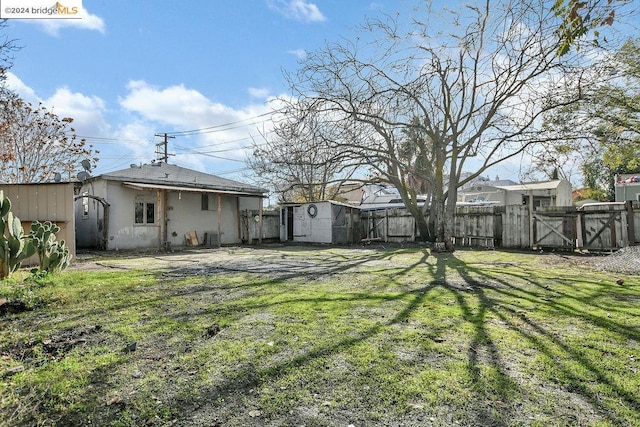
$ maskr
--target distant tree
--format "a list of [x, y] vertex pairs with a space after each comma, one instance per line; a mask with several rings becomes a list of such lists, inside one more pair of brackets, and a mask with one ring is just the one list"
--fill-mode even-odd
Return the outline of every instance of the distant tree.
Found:
[[4, 83], [6, 77], [6, 73], [8, 69], [10, 69], [13, 64], [13, 53], [18, 50], [19, 50], [19, 46], [17, 45], [16, 41], [8, 37], [5, 33], [7, 25], [7, 21], [8, 20], [4, 19], [0, 21], [0, 83]]
[[0, 159], [2, 163], [0, 167], [0, 183], [32, 183], [53, 181], [56, 173], [68, 178], [77, 170], [81, 170], [80, 165], [81, 160], [98, 161], [93, 156], [98, 153], [83, 140], [78, 140], [71, 125], [72, 118], [60, 118], [40, 104], [36, 108], [15, 94], [7, 89], [0, 91]]
[[613, 25], [616, 18], [616, 12], [622, 9], [625, 4], [629, 4], [633, 0], [556, 0], [551, 9], [556, 15], [562, 19], [558, 32], [561, 41], [558, 51], [558, 55], [563, 55], [570, 51], [571, 47], [575, 45], [579, 39], [592, 32], [594, 36], [593, 42], [598, 43], [601, 28]]
[[281, 202], [307, 202], [332, 199], [339, 191], [340, 185], [349, 175], [343, 173], [342, 163], [335, 155], [328, 140], [332, 137], [327, 131], [331, 130], [319, 123], [312, 108], [298, 114], [292, 109], [275, 126], [273, 132], [254, 142], [251, 156], [247, 159], [247, 163], [258, 183], [274, 189], [279, 196]]
[[591, 67], [588, 72], [599, 76], [599, 83], [586, 85], [573, 82], [572, 89], [580, 99], [576, 104], [556, 111], [545, 118], [544, 127], [547, 134], [547, 142], [536, 153], [533, 168], [539, 171], [549, 170], [555, 165], [563, 165], [567, 171], [573, 166], [578, 165], [582, 174], [585, 185], [590, 189], [588, 197], [600, 200], [613, 200], [615, 174], [640, 172], [640, 39], [630, 39], [616, 52], [605, 56]]
[[[453, 250], [452, 237], [458, 188], [475, 179], [491, 167], [520, 155], [528, 147], [540, 143], [540, 122], [544, 114], [579, 101], [577, 94], [556, 89], [565, 86], [564, 80], [580, 72], [580, 57], [574, 53], [558, 54], [562, 42], [557, 35], [561, 21], [544, 0], [522, 1], [471, 2], [451, 12], [449, 21], [430, 9], [430, 2], [424, 2], [428, 10], [418, 9], [406, 20], [402, 14], [392, 18], [365, 22], [363, 38], [330, 45], [319, 51], [310, 53], [297, 74], [289, 79], [300, 111], [313, 107], [316, 115], [340, 137], [330, 141], [333, 156], [353, 167], [365, 167], [397, 187], [406, 206], [415, 218], [422, 238], [433, 238], [439, 248]], [[431, 198], [431, 208], [427, 212], [412, 195], [411, 176], [416, 177], [422, 170]], [[432, 235], [425, 214], [433, 217], [434, 231]]]

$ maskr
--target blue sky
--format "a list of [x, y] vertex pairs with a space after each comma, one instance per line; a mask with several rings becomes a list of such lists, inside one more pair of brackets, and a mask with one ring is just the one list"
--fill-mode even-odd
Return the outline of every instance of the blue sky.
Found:
[[[206, 133], [178, 135], [169, 142], [170, 163], [232, 179], [252, 182], [245, 161], [252, 141], [259, 141], [271, 129], [269, 100], [288, 94], [283, 71], [295, 72], [298, 60], [326, 43], [352, 38], [365, 18], [408, 11], [416, 2], [409, 0], [191, 0], [182, 2], [162, 0], [82, 0], [83, 18], [79, 20], [9, 20], [6, 35], [23, 47], [17, 53], [7, 83], [25, 99], [34, 103], [41, 102], [61, 117], [73, 117], [76, 133], [100, 151], [98, 165], [93, 175], [125, 168], [131, 164], [148, 163], [156, 157], [157, 133], [209, 129]], [[489, 171], [491, 178], [520, 180], [522, 158]]]
[[168, 1], [84, 0], [82, 20], [8, 20], [7, 36], [23, 47], [16, 53], [8, 84], [30, 102], [41, 102], [61, 117], [72, 116], [77, 134], [84, 137], [100, 151], [96, 174], [128, 167], [132, 163], [148, 162], [155, 158], [155, 144], [161, 140], [153, 134], [214, 127], [211, 132], [194, 136], [180, 136], [169, 141], [170, 163], [234, 179], [249, 180], [243, 173], [247, 146], [270, 128], [268, 100], [287, 92], [283, 71], [295, 71], [299, 58], [329, 42], [348, 36], [365, 17], [395, 12], [403, 1], [318, 0]]

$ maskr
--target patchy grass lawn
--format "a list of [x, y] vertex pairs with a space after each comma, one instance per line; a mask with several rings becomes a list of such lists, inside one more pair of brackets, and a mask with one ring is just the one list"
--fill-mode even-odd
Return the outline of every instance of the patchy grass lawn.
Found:
[[35, 282], [25, 272], [0, 284], [0, 296], [25, 302], [34, 309], [0, 316], [0, 426], [66, 426], [70, 425], [281, 426], [452, 426], [640, 426], [640, 281], [638, 276], [625, 276], [623, 285], [615, 283], [619, 276], [595, 271], [573, 257], [548, 254], [461, 250], [451, 254], [432, 254], [422, 249], [388, 249], [269, 247], [224, 249], [143, 258], [117, 257], [100, 259], [101, 269], [76, 268]]

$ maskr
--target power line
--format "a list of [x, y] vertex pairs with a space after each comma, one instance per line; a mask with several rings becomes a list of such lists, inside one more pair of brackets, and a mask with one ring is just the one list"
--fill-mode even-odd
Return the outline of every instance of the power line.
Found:
[[202, 155], [209, 157], [225, 160], [244, 163], [244, 160], [240, 160], [236, 159], [223, 157], [210, 154], [205, 152], [201, 152], [196, 150], [184, 148], [181, 148], [185, 150], [185, 153], [189, 154], [187, 153]]
[[127, 139], [113, 138], [103, 137], [87, 136], [83, 136], [77, 135], [76, 137], [81, 139], [97, 141], [101, 141], [103, 143], [111, 143], [109, 142], [115, 143], [130, 142], [132, 143], [149, 142], [148, 140], [139, 140]]
[[[180, 135], [208, 133], [219, 131], [235, 129], [236, 127], [226, 129], [218, 130], [221, 128], [226, 128], [230, 126], [234, 126], [244, 122], [251, 121], [263, 117], [272, 115], [278, 113], [278, 111], [271, 111], [256, 116], [241, 120], [208, 127], [190, 130], [182, 131], [171, 132], [168, 134], [177, 136]], [[240, 127], [246, 126], [257, 123], [250, 123], [238, 127]], [[269, 120], [266, 120], [258, 123], [263, 123]]]

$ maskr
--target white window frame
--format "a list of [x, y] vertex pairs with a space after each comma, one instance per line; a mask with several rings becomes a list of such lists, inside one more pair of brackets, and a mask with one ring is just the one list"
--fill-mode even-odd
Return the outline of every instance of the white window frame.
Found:
[[[156, 225], [156, 203], [154, 202], [134, 201], [134, 225], [138, 226], [149, 225]], [[139, 205], [142, 205], [142, 221], [138, 223], [137, 210]], [[149, 206], [152, 206], [152, 214], [151, 221], [149, 221]]]

